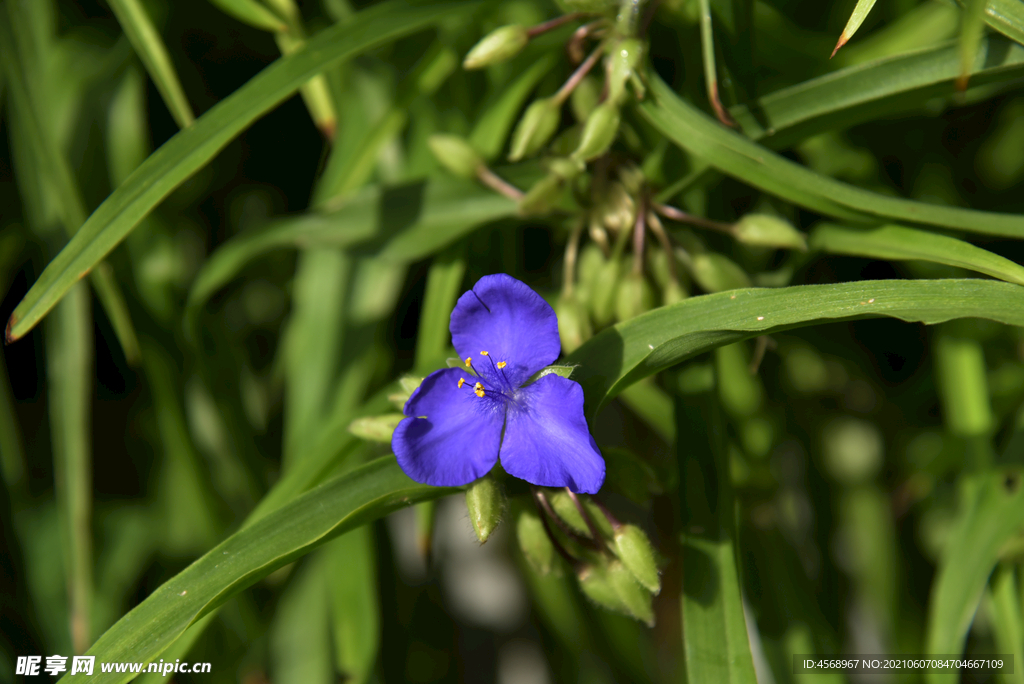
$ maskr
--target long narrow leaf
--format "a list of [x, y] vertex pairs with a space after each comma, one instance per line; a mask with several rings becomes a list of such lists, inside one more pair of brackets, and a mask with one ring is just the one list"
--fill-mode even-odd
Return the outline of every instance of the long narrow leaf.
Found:
[[242, 130], [288, 97], [326, 66], [396, 39], [473, 5], [469, 2], [426, 3], [392, 0], [360, 13], [352, 22], [327, 29], [308, 42], [305, 48], [274, 63], [205, 114], [187, 129], [180, 132], [148, 158], [89, 218], [66, 247], [49, 264], [12, 314], [7, 327], [7, 341], [16, 340], [32, 329], [82, 275], [89, 272], [108, 253], [161, 201], [176, 187], [208, 162]]
[[[17, 43], [13, 31], [15, 27], [23, 31], [27, 29], [20, 24], [21, 14], [12, 7], [0, 7], [0, 15], [6, 9], [11, 22], [0, 21], [0, 61], [7, 78], [10, 95], [19, 123], [26, 130], [29, 145], [51, 191], [44, 194], [44, 201], [52, 201], [68, 236], [73, 236], [85, 220], [87, 214], [84, 201], [68, 160], [44, 122], [45, 106], [33, 96], [34, 91], [29, 86], [21, 62], [24, 58], [16, 48]], [[109, 266], [100, 260], [91, 274], [92, 284], [110, 320], [127, 359], [132, 364], [139, 359], [139, 344], [124, 298]], [[68, 282], [69, 288], [89, 271], [84, 271]]]
[[90, 632], [92, 588], [92, 540], [91, 519], [92, 497], [91, 416], [91, 380], [93, 371], [92, 324], [88, 290], [84, 285], [78, 285], [64, 300], [47, 330], [49, 396], [56, 497], [61, 518], [65, 569], [70, 607], [70, 626], [73, 648], [80, 654], [91, 641]]
[[[944, 549], [929, 601], [925, 652], [951, 654], [962, 652], [966, 636], [988, 579], [998, 560], [1001, 547], [1024, 525], [1024, 489], [1021, 485], [1024, 474], [1018, 468], [976, 476], [964, 484], [963, 512], [957, 518]], [[927, 674], [927, 681], [935, 684], [956, 682], [958, 676], [955, 671]]]
[[[431, 487], [414, 483], [403, 474], [393, 457], [384, 457], [322, 485], [228, 538], [160, 587], [113, 626], [88, 651], [99, 662], [125, 661], [151, 662], [194, 623], [236, 594], [276, 569], [298, 558], [332, 538], [412, 503], [434, 499], [452, 493], [452, 489]], [[83, 679], [80, 674], [73, 680], [67, 675], [59, 681], [87, 681], [91, 684], [119, 684], [133, 679], [133, 673], [102, 673], [97, 665], [93, 677]]]
[[238, 236], [221, 247], [204, 265], [196, 279], [189, 296], [187, 320], [192, 327], [199, 310], [214, 293], [233, 279], [242, 267], [258, 255], [283, 247], [357, 247], [374, 251], [382, 257], [396, 261], [410, 261], [424, 257], [482, 223], [513, 215], [517, 209], [514, 202], [468, 181], [453, 179], [439, 179], [390, 189], [368, 187], [350, 197], [327, 206], [324, 210], [278, 221], [259, 231]]
[[973, 270], [1008, 282], [1024, 285], [1024, 267], [996, 254], [961, 240], [946, 236], [896, 225], [889, 225], [867, 230], [846, 227], [825, 223], [817, 226], [812, 233], [809, 242], [810, 248], [836, 254], [844, 254], [889, 260], [923, 260]]
[[857, 222], [875, 222], [891, 220], [953, 228], [967, 231], [1020, 238], [1024, 236], [1024, 216], [1002, 214], [933, 205], [888, 197], [852, 186], [818, 174], [777, 154], [738, 134], [722, 127], [680, 98], [657, 75], [651, 75], [651, 90], [654, 97], [640, 106], [641, 111], [655, 127], [681, 147], [704, 159], [714, 167], [751, 185], [804, 207], [834, 217]]
[[179, 78], [162, 39], [139, 0], [108, 0], [123, 30], [145, 66], [168, 109], [180, 128], [188, 127], [194, 120], [194, 114], [182, 88]]
[[1011, 325], [1024, 325], [1024, 287], [995, 281], [950, 279], [923, 281], [863, 281], [830, 285], [808, 285], [769, 289], [743, 289], [695, 297], [646, 313], [601, 332], [567, 357], [566, 363], [579, 365], [572, 377], [584, 387], [588, 416], [594, 416], [601, 406], [630, 384], [681, 361], [724, 344], [818, 322], [885, 316], [911, 322], [933, 324], [964, 317], [983, 318]]
[[857, 4], [854, 9], [831, 55], [835, 56], [836, 52], [847, 43], [860, 27], [877, 0], [858, 0]]

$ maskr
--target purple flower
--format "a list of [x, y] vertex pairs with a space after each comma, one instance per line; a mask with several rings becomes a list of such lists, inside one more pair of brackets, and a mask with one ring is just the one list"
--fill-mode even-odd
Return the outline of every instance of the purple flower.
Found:
[[415, 481], [436, 486], [461, 486], [486, 475], [500, 458], [505, 472], [536, 485], [568, 488], [577, 493], [597, 493], [605, 477], [605, 463], [590, 433], [583, 412], [583, 392], [578, 383], [551, 373], [524, 387], [529, 377], [557, 359], [560, 348], [557, 318], [552, 308], [527, 285], [505, 274], [485, 276], [459, 299], [449, 322], [455, 349], [476, 375], [459, 368], [443, 369], [428, 375], [403, 407], [406, 418], [399, 423], [392, 438], [392, 448], [403, 471]]

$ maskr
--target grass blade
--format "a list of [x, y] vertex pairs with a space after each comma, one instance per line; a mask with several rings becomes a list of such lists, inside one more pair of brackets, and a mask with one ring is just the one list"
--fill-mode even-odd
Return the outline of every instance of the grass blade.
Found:
[[286, 24], [274, 13], [255, 0], [210, 0], [210, 2], [226, 13], [240, 21], [256, 28], [272, 32], [280, 32], [287, 29]]
[[[1016, 576], [1012, 565], [1000, 564], [990, 579], [990, 590], [989, 595], [994, 634], [997, 647], [1001, 653], [1013, 654], [1015, 662], [1024, 662], [1024, 617], [1021, 612], [1020, 596], [1018, 592]], [[1013, 675], [1003, 675], [1002, 680], [1007, 683], [1024, 684], [1024, 671], [1016, 667]]]
[[325, 599], [330, 579], [329, 568], [322, 553], [315, 553], [293, 574], [278, 603], [269, 632], [269, 653], [272, 680], [286, 684], [330, 684], [335, 681], [331, 652], [331, 638], [329, 632], [329, 604]]
[[747, 632], [737, 565], [734, 504], [722, 414], [712, 385], [706, 392], [679, 397], [676, 407], [676, 423], [679, 437], [676, 448], [680, 476], [679, 501], [684, 502], [682, 547], [684, 575], [681, 603], [683, 642], [686, 682], [726, 682], [730, 684], [757, 684]]
[[[976, 475], [962, 484], [961, 512], [954, 522], [941, 557], [929, 600], [927, 631], [925, 649], [926, 653], [957, 654], [962, 652], [967, 633], [989, 577], [996, 565], [1001, 547], [1024, 525], [1024, 489], [1021, 485], [1024, 475], [1018, 467]], [[935, 684], [945, 684], [957, 681], [959, 675], [955, 672], [926, 674], [926, 681]]]
[[811, 248], [835, 254], [843, 254], [895, 261], [908, 260], [923, 260], [968, 269], [1019, 285], [1024, 285], [1024, 267], [989, 251], [955, 238], [896, 225], [889, 225], [866, 230], [825, 223], [818, 225], [812, 232], [809, 242]]
[[139, 0], [109, 0], [109, 4], [122, 28], [145, 67], [179, 128], [187, 128], [194, 120], [194, 114], [184, 92], [163, 40]]
[[[380, 643], [380, 608], [378, 599], [376, 558], [372, 526], [363, 526], [345, 534], [324, 550], [331, 604], [331, 619], [336, 666], [345, 681], [354, 684], [363, 684], [371, 679]], [[419, 505], [432, 505], [428, 502]]]
[[700, 0], [700, 20], [702, 55], [707, 94], [710, 103], [719, 121], [728, 126], [734, 126], [735, 124], [728, 111], [722, 104], [718, 87], [713, 28], [710, 4], [710, 0]]
[[461, 291], [461, 287], [466, 265], [464, 244], [457, 243], [436, 256], [429, 269], [423, 304], [420, 314], [414, 365], [418, 372], [426, 373], [440, 365], [439, 360], [446, 355], [446, 350], [450, 347], [449, 318]]
[[441, 178], [424, 183], [415, 183], [395, 188], [366, 188], [345, 199], [330, 203], [323, 210], [272, 223], [262, 230], [240, 235], [222, 246], [206, 262], [196, 278], [189, 296], [186, 315], [187, 327], [192, 330], [201, 307], [214, 293], [233, 279], [242, 267], [261, 254], [283, 247], [347, 247], [374, 252], [383, 258], [395, 261], [410, 261], [427, 256], [478, 225], [516, 214], [515, 203], [473, 183], [458, 179]]
[[290, 468], [296, 458], [308, 451], [309, 442], [314, 439], [336, 382], [341, 360], [347, 292], [352, 259], [339, 249], [306, 249], [300, 257], [293, 286], [292, 313], [287, 325], [284, 355], [285, 392], [283, 468]]
[[[276, 569], [298, 558], [332, 538], [412, 503], [438, 498], [453, 493], [452, 489], [431, 487], [412, 482], [401, 471], [393, 457], [388, 456], [377, 460], [320, 486], [229, 537], [159, 588], [120, 620], [98, 640], [88, 652], [100, 661], [152, 661], [190, 626], [233, 596]], [[133, 679], [132, 673], [97, 673], [89, 680], [97, 684], [119, 684]], [[66, 675], [61, 681], [70, 682], [70, 676]]]
[[[0, 61], [7, 78], [8, 90], [19, 125], [23, 126], [35, 159], [51, 190], [40, 200], [53, 203], [68, 236], [73, 236], [85, 220], [86, 208], [69, 163], [54, 137], [43, 123], [47, 119], [42, 114], [45, 110], [43, 104], [37, 101], [23, 71], [13, 29], [26, 30], [20, 23], [21, 15], [13, 6], [7, 6], [10, 23], [0, 20]], [[109, 266], [98, 260], [91, 274], [92, 284], [113, 326], [128, 363], [135, 364], [139, 358], [139, 344], [124, 298]], [[67, 282], [69, 288], [91, 269], [86, 269]], [[7, 342], [13, 341], [9, 324]]]
[[[992, 28], [1018, 43], [1024, 44], [1024, 4], [1017, 0], [987, 0], [984, 7], [985, 21]], [[970, 0], [956, 0], [962, 6], [966, 6]]]
[[662, 307], [602, 331], [566, 358], [565, 364], [580, 364], [572, 377], [584, 387], [588, 416], [594, 416], [602, 405], [632, 383], [693, 356], [724, 344], [819, 322], [883, 316], [932, 325], [958, 318], [983, 318], [1011, 325], [1024, 325], [1024, 287], [989, 280], [953, 279], [912, 281], [864, 281], [827, 285], [808, 285], [768, 289], [744, 289], [694, 297], [670, 306]]
[[653, 125], [682, 148], [707, 161], [714, 167], [755, 187], [804, 207], [838, 218], [855, 222], [873, 222], [893, 220], [951, 228], [980, 233], [1019, 238], [1024, 237], [1024, 216], [994, 213], [933, 205], [888, 197], [852, 186], [818, 174], [718, 125], [696, 109], [679, 98], [661, 78], [652, 74], [650, 80], [653, 97], [639, 107]]
[[830, 56], [830, 58], [835, 56], [839, 49], [844, 46], [860, 27], [873, 7], [876, 0], [858, 0], [857, 4], [854, 9], [837, 43]]
[[986, 0], [967, 0], [962, 18], [959, 42], [961, 63], [961, 72], [957, 82], [957, 87], [961, 90], [966, 90], [971, 69], [980, 41], [985, 29], [985, 16]]
[[166, 143], [146, 160], [134, 173], [97, 208], [68, 244], [48, 265], [15, 310], [7, 326], [7, 342], [18, 339], [34, 327], [84, 273], [88, 272], [128, 234], [144, 217], [178, 185], [207, 163], [232, 139], [254, 121], [288, 97], [327, 65], [404, 36], [462, 9], [472, 7], [472, 3], [426, 3], [391, 0], [358, 14], [352, 22], [327, 29], [309, 41], [304, 49], [275, 62]]
[[82, 653], [91, 641], [90, 632], [92, 585], [92, 552], [91, 511], [92, 505], [91, 412], [93, 351], [92, 346], [93, 333], [88, 290], [83, 284], [73, 289], [61, 304], [46, 331], [48, 354], [48, 383], [56, 497], [61, 518], [65, 568], [70, 608], [70, 623], [72, 645], [76, 653]]
[[[780, 149], [812, 134], [834, 128], [843, 128], [876, 118], [879, 114], [919, 109], [922, 102], [933, 96], [952, 94], [960, 71], [960, 56], [958, 44], [954, 41], [942, 45], [843, 69], [763, 96], [750, 106], [734, 106], [730, 111], [748, 137], [775, 149]], [[977, 85], [999, 81], [1011, 81], [1024, 74], [1024, 47], [1001, 36], [991, 35], [982, 38], [971, 66], [973, 83]]]

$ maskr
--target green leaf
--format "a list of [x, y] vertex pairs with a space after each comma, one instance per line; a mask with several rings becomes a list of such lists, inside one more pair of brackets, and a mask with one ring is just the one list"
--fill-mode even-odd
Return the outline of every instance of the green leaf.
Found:
[[368, 187], [345, 199], [328, 204], [324, 210], [274, 222], [261, 230], [243, 234], [227, 242], [206, 261], [196, 278], [189, 296], [187, 318], [190, 328], [207, 299], [232, 279], [250, 261], [258, 255], [283, 247], [356, 247], [375, 252], [382, 258], [402, 262], [422, 258], [481, 224], [515, 214], [516, 208], [514, 202], [476, 184], [459, 179], [445, 178], [388, 189]]
[[255, 0], [210, 0], [210, 2], [226, 13], [253, 27], [272, 32], [281, 32], [287, 30], [286, 24], [274, 13]]
[[822, 223], [815, 228], [810, 239], [811, 248], [835, 254], [844, 254], [888, 260], [923, 260], [968, 269], [1013, 283], [1024, 285], [1024, 267], [1005, 258], [961, 240], [947, 236], [895, 225], [889, 225], [867, 230]]
[[[381, 458], [326, 483], [235, 533], [162, 585], [105, 633], [87, 652], [101, 662], [124, 661], [149, 662], [155, 659], [191, 625], [236, 594], [276, 569], [302, 556], [328, 540], [410, 504], [451, 494], [454, 490], [417, 484], [403, 474], [393, 457]], [[98, 684], [117, 684], [133, 679], [132, 673], [97, 673], [90, 680]], [[71, 682], [67, 674], [61, 681]]]
[[[39, 101], [40, 95], [38, 88], [33, 89], [27, 73], [24, 55], [19, 53], [13, 31], [28, 31], [21, 13], [11, 5], [6, 7], [10, 23], [0, 20], [0, 61], [7, 77], [7, 83], [16, 119], [25, 130], [34, 161], [39, 164], [39, 174], [49, 189], [40, 200], [56, 203], [56, 211], [68, 236], [73, 236], [85, 220], [86, 207], [72, 169], [55, 136], [51, 126], [46, 126], [46, 107]], [[133, 364], [139, 359], [139, 344], [124, 298], [109, 266], [98, 259], [91, 277], [91, 282], [108, 316], [129, 363]], [[84, 270], [70, 279], [65, 290], [69, 289], [89, 270]], [[13, 341], [11, 324], [10, 320], [6, 332], [7, 343]]]
[[275, 608], [273, 620], [269, 630], [269, 657], [273, 681], [309, 684], [331, 684], [335, 679], [331, 650], [330, 617], [331, 603], [325, 599], [334, 568], [329, 567], [324, 552], [314, 554], [293, 573]]
[[81, 652], [90, 642], [91, 606], [93, 591], [92, 514], [91, 400], [93, 391], [91, 380], [93, 373], [92, 322], [88, 291], [83, 284], [73, 289], [61, 304], [46, 330], [48, 392], [56, 500], [62, 523], [63, 559], [67, 581], [72, 644], [76, 652]]
[[602, 405], [637, 380], [719, 346], [761, 335], [820, 322], [886, 316], [910, 322], [933, 324], [964, 317], [984, 318], [1011, 325], [1024, 325], [1024, 287], [988, 280], [950, 279], [919, 281], [864, 281], [826, 285], [808, 285], [767, 289], [745, 289], [695, 297], [650, 312], [602, 331], [564, 360], [579, 365], [573, 377], [584, 387], [588, 416], [593, 417]]
[[116, 190], [98, 207], [63, 250], [51, 261], [12, 314], [7, 331], [8, 342], [17, 339], [33, 328], [83, 274], [88, 272], [108, 253], [161, 201], [175, 188], [209, 161], [238, 134], [262, 115], [286, 99], [307, 81], [335, 61], [348, 58], [411, 33], [474, 4], [469, 2], [422, 3], [391, 0], [359, 13], [352, 22], [326, 29], [308, 42], [304, 48], [275, 62], [158, 149]]
[[[1024, 44], [1024, 4], [1017, 0], [988, 0], [984, 3], [985, 9], [985, 21], [992, 28], [1018, 43]], [[966, 6], [968, 0], [957, 0], [961, 6]]]
[[[1021, 485], [1024, 475], [1019, 468], [1008, 468], [1003, 470], [975, 475], [963, 483], [961, 508], [944, 549], [930, 594], [925, 653], [959, 654], [963, 652], [965, 639], [989, 577], [996, 565], [1001, 547], [1024, 526], [1024, 489]], [[926, 680], [934, 684], [956, 682], [959, 675], [955, 672], [927, 674]]]
[[[960, 56], [958, 44], [954, 41], [938, 46], [843, 69], [763, 96], [750, 105], [733, 107], [729, 111], [747, 136], [774, 149], [783, 148], [814, 133], [836, 128], [844, 128], [894, 112], [920, 109], [922, 103], [935, 96], [953, 94], [960, 71]], [[972, 81], [973, 85], [1015, 79], [1024, 73], [1024, 47], [1003, 37], [994, 35], [982, 38], [972, 65]]]
[[736, 133], [721, 126], [678, 97], [660, 77], [650, 74], [652, 97], [640, 105], [640, 109], [653, 125], [682, 148], [702, 158], [721, 171], [755, 187], [809, 209], [831, 216], [855, 222], [876, 222], [887, 219], [952, 228], [973, 232], [1020, 238], [1024, 236], [1024, 216], [994, 213], [939, 206], [884, 196], [825, 177], [782, 157]]
[[329, 585], [331, 601], [331, 619], [335, 650], [335, 665], [346, 683], [363, 684], [371, 679], [376, 662], [380, 641], [380, 611], [377, 582], [377, 567], [372, 526], [361, 526], [342, 536], [324, 550], [330, 572]]
[[414, 367], [419, 372], [426, 374], [438, 365], [437, 361], [445, 355], [450, 346], [449, 318], [460, 295], [462, 282], [466, 267], [465, 245], [456, 243], [436, 256], [430, 266], [420, 315], [416, 346]]
[[[1013, 565], [1001, 564], [991, 576], [989, 595], [994, 634], [997, 648], [1001, 653], [1013, 654], [1015, 662], [1020, 662], [1024, 655], [1024, 616], [1022, 610], [1021, 601]], [[1017, 668], [1012, 676], [1004, 676], [1003, 680], [1017, 684], [1024, 682], [1024, 672]]]
[[985, 18], [986, 0], [967, 0], [962, 18], [959, 42], [960, 46], [961, 70], [957, 85], [962, 89], [966, 88], [978, 46], [985, 29]]
[[688, 682], [725, 682], [731, 684], [757, 684], [748, 636], [737, 567], [735, 507], [731, 483], [724, 422], [713, 386], [706, 391], [677, 397], [675, 415], [677, 428], [676, 455], [680, 477], [678, 499], [681, 503], [682, 563], [685, 569], [681, 601], [683, 654]]
[[194, 117], [192, 109], [186, 97], [163, 40], [153, 24], [140, 0], [109, 0], [109, 4], [122, 28], [147, 70], [179, 128], [184, 128], [192, 124]]
[[833, 58], [840, 48], [845, 45], [860, 27], [877, 0], [858, 0], [857, 4], [854, 9], [831, 55]]

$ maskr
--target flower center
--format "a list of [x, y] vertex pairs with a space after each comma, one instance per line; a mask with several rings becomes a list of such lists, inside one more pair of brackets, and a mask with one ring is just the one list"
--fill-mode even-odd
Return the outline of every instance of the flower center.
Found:
[[[478, 398], [489, 397], [506, 401], [514, 400], [515, 389], [503, 369], [508, 365], [505, 361], [494, 361], [487, 350], [479, 352], [490, 362], [490, 372], [480, 372], [486, 370], [486, 367], [478, 370], [478, 376], [482, 379], [474, 384], [471, 389]], [[472, 370], [472, 357], [468, 357], [463, 361], [468, 369]], [[464, 378], [460, 378], [457, 385], [461, 390], [468, 382]]]

